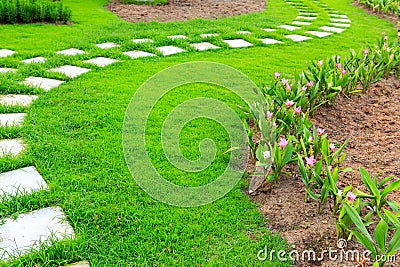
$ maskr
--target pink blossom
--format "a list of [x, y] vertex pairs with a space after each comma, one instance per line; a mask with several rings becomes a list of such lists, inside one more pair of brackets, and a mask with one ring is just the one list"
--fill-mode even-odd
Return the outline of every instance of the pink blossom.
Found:
[[301, 113], [301, 106], [297, 107], [294, 108], [294, 113], [298, 115], [299, 114]]
[[274, 122], [272, 126], [275, 127], [277, 126], [275, 122]]
[[319, 60], [317, 63], [319, 67], [322, 67], [323, 63], [323, 60]]
[[388, 40], [388, 36], [385, 36], [384, 39], [385, 41]]
[[386, 47], [387, 45], [386, 41], [385, 43], [384, 41], [383, 46]]
[[280, 137], [280, 139], [278, 143], [278, 144], [280, 148], [285, 148], [288, 144], [288, 142], [284, 137]]
[[400, 37], [400, 32], [399, 33], [398, 31], [397, 36]]
[[305, 158], [307, 165], [311, 166], [315, 166], [313, 165], [317, 162], [313, 155], [309, 156], [311, 157], [307, 157]]
[[385, 36], [385, 32], [382, 32], [382, 36]]
[[354, 202], [357, 197], [353, 192], [349, 191], [346, 196], [346, 197], [349, 202]]
[[272, 100], [271, 103], [271, 105], [274, 105], [274, 102], [276, 101]]
[[307, 87], [306, 86], [302, 86], [301, 89], [302, 91], [306, 91], [307, 89]]
[[333, 168], [333, 166], [329, 165], [328, 168], [329, 172], [332, 172]]
[[278, 79], [280, 77], [280, 73], [279, 72], [275, 72], [274, 75], [275, 79]]
[[340, 60], [340, 56], [336, 56], [337, 60], [339, 61]]
[[394, 54], [390, 54], [390, 59], [393, 59], [394, 58]]
[[305, 84], [310, 88], [314, 86], [314, 82], [313, 81], [309, 81]]
[[286, 85], [287, 90], [290, 91], [292, 90], [292, 86], [294, 85], [290, 85], [288, 82]]
[[340, 63], [336, 64], [336, 67], [339, 69], [343, 68], [342, 67], [342, 65], [343, 64]]
[[369, 68], [368, 64], [366, 67], [365, 65], [365, 70], [368, 70]]
[[288, 84], [288, 80], [286, 79], [282, 79], [282, 83], [283, 85], [287, 85]]
[[266, 114], [267, 118], [271, 119], [273, 117], [273, 113], [269, 111], [268, 110]]
[[346, 74], [346, 70], [344, 69], [342, 69], [341, 73], [342, 75]]
[[336, 149], [335, 144], [331, 143], [330, 146], [329, 146], [332, 151]]
[[367, 55], [369, 51], [368, 49], [365, 49], [364, 52], [365, 55]]
[[294, 101], [290, 100], [288, 100], [287, 102], [286, 100], [285, 106], [288, 108], [294, 105]]
[[322, 136], [326, 130], [321, 128], [317, 128], [317, 132], [318, 136]]

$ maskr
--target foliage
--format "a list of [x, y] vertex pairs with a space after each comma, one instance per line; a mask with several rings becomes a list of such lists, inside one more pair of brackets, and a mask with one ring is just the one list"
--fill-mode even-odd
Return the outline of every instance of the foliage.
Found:
[[398, 0], [359, 0], [359, 3], [363, 4], [377, 12], [390, 13], [394, 13], [398, 15], [400, 15], [400, 1]]

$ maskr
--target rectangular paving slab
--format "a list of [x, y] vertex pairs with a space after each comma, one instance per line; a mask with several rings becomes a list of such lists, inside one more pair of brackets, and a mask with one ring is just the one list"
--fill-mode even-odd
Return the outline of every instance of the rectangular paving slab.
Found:
[[253, 46], [254, 45], [242, 39], [234, 39], [232, 40], [223, 40], [223, 42], [227, 44], [230, 48], [245, 48]]
[[295, 42], [301, 42], [312, 39], [312, 38], [301, 35], [291, 34], [293, 35], [286, 35], [285, 37], [290, 39]]
[[159, 47], [155, 48], [164, 56], [167, 56], [179, 53], [186, 51], [178, 47], [172, 46], [161, 46], [163, 47]]
[[290, 25], [280, 25], [276, 27], [284, 29], [291, 31], [298, 30], [301, 28], [299, 27], [298, 27]]
[[130, 51], [126, 52], [123, 52], [123, 54], [129, 56], [129, 57], [134, 59], [138, 58], [147, 57], [152, 57], [156, 56], [155, 54], [143, 51]]
[[68, 49], [56, 52], [56, 54], [61, 54], [67, 56], [74, 56], [80, 54], [86, 54], [86, 52], [85, 51], [73, 48], [69, 48], [71, 49]]
[[340, 23], [351, 23], [351, 20], [349, 19], [343, 19], [335, 18], [331, 18], [330, 21]]
[[0, 105], [9, 106], [21, 106], [25, 107], [30, 105], [32, 102], [38, 98], [38, 96], [34, 95], [16, 95], [10, 94], [12, 95], [0, 95]]
[[17, 69], [11, 68], [0, 68], [0, 74], [3, 73], [11, 73], [15, 72], [13, 73], [17, 72]]
[[340, 27], [347, 28], [351, 26], [351, 24], [336, 23], [328, 23], [328, 24], [336, 27]]
[[298, 16], [294, 19], [299, 20], [316, 20], [317, 18], [318, 17], [308, 16]]
[[302, 16], [306, 16], [307, 17], [312, 16], [316, 16], [314, 17], [318, 16], [318, 13], [308, 12], [300, 12], [299, 15]]
[[107, 43], [96, 44], [97, 47], [101, 49], [109, 49], [113, 48], [120, 47], [120, 45], [112, 42], [105, 42]]
[[283, 42], [270, 38], [265, 38], [261, 39], [258, 39], [265, 44], [269, 45], [272, 44], [283, 44]]
[[306, 33], [310, 34], [317, 37], [322, 38], [326, 37], [330, 35], [331, 35], [333, 34], [328, 32], [312, 31], [307, 31]]
[[90, 267], [90, 264], [86, 261], [83, 261], [79, 262], [71, 264], [64, 266], [65, 267]]
[[330, 32], [341, 33], [346, 30], [342, 28], [331, 27], [327, 26], [323, 26], [318, 29], [320, 29], [324, 31]]
[[145, 43], [153, 43], [155, 42], [151, 39], [145, 38], [141, 38], [139, 39], [133, 39], [132, 42], [136, 44]]
[[190, 46], [194, 47], [196, 50], [201, 51], [205, 51], [211, 49], [216, 49], [221, 48], [208, 42], [200, 42], [202, 43], [198, 43], [190, 44]]
[[93, 64], [100, 67], [104, 67], [110, 65], [114, 63], [119, 62], [119, 60], [112, 59], [103, 57], [96, 57], [98, 58], [93, 58], [89, 60], [83, 61], [85, 63]]
[[0, 58], [7, 57], [12, 55], [16, 53], [15, 51], [7, 49], [0, 49]]
[[327, 14], [331, 17], [338, 18], [347, 19], [348, 17], [346, 15], [334, 14]]
[[200, 34], [201, 39], [202, 38], [206, 38], [220, 36], [216, 33], [208, 33], [206, 34]]
[[292, 23], [293, 25], [302, 26], [308, 26], [312, 24], [313, 23], [301, 21], [293, 21]]
[[14, 126], [21, 126], [25, 118], [26, 114], [27, 113], [10, 113], [6, 114], [0, 114], [0, 126], [2, 127], [4, 127], [9, 126], [7, 127]]
[[61, 84], [65, 82], [63, 81], [52, 79], [37, 77], [30, 76], [23, 81], [23, 85], [24, 84], [28, 86], [40, 88], [46, 91], [48, 91], [54, 88], [59, 86]]
[[39, 173], [34, 166], [30, 166], [23, 168], [6, 172], [0, 174], [0, 195], [9, 197], [10, 196], [14, 196], [24, 194], [28, 194], [44, 189], [48, 189], [48, 186], [42, 177]]
[[5, 140], [0, 140], [0, 157], [7, 156], [5, 155], [12, 156], [16, 156], [25, 150], [26, 144], [24, 144], [23, 140], [19, 139], [3, 139]]
[[264, 28], [261, 30], [268, 32], [275, 32], [276, 30], [277, 29], [268, 28]]
[[48, 72], [55, 72], [60, 73], [70, 78], [75, 78], [92, 70], [89, 69], [80, 67], [70, 65], [66, 65], [64, 66], [63, 66], [48, 70]]
[[46, 60], [46, 58], [42, 57], [33, 57], [35, 58], [31, 58], [23, 60], [20, 62], [27, 64], [33, 64], [44, 63]]
[[0, 252], [0, 260], [6, 260], [13, 256], [17, 257], [27, 253], [31, 250], [38, 250], [41, 244], [51, 245], [53, 242], [65, 239], [74, 239], [74, 232], [72, 228], [66, 220], [66, 216], [60, 207], [50, 207], [23, 214], [20, 214], [15, 220], [10, 218], [5, 220], [3, 225], [0, 226], [0, 248], [3, 248]]

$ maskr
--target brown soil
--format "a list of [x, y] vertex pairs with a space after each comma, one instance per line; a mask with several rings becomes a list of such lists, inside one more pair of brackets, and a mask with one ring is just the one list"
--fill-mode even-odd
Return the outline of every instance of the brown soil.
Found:
[[352, 4], [362, 9], [371, 15], [377, 16], [382, 19], [385, 19], [391, 22], [397, 30], [400, 30], [400, 25], [399, 27], [398, 22], [400, 22], [400, 17], [396, 14], [387, 14], [378, 12], [368, 8], [368, 7], [364, 5], [359, 3], [358, 1], [354, 1]]
[[185, 21], [191, 19], [201, 18], [206, 19], [213, 19], [251, 13], [264, 11], [265, 7], [265, 0], [249, 0], [245, 1], [235, 0], [169, 0], [166, 4], [160, 5], [138, 5], [132, 4], [128, 5], [122, 4], [120, 0], [113, 0], [106, 6], [109, 10], [128, 22], [144, 22], [157, 21], [161, 22], [176, 21]]

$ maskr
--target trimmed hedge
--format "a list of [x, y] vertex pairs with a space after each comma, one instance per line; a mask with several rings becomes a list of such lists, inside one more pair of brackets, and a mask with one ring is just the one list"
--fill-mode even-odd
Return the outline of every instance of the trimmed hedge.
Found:
[[63, 6], [62, 2], [54, 2], [47, 0], [0, 0], [0, 23], [7, 23], [11, 24], [20, 23], [48, 22], [52, 23], [59, 22], [66, 22], [70, 21], [71, 15], [71, 10], [67, 7]]

